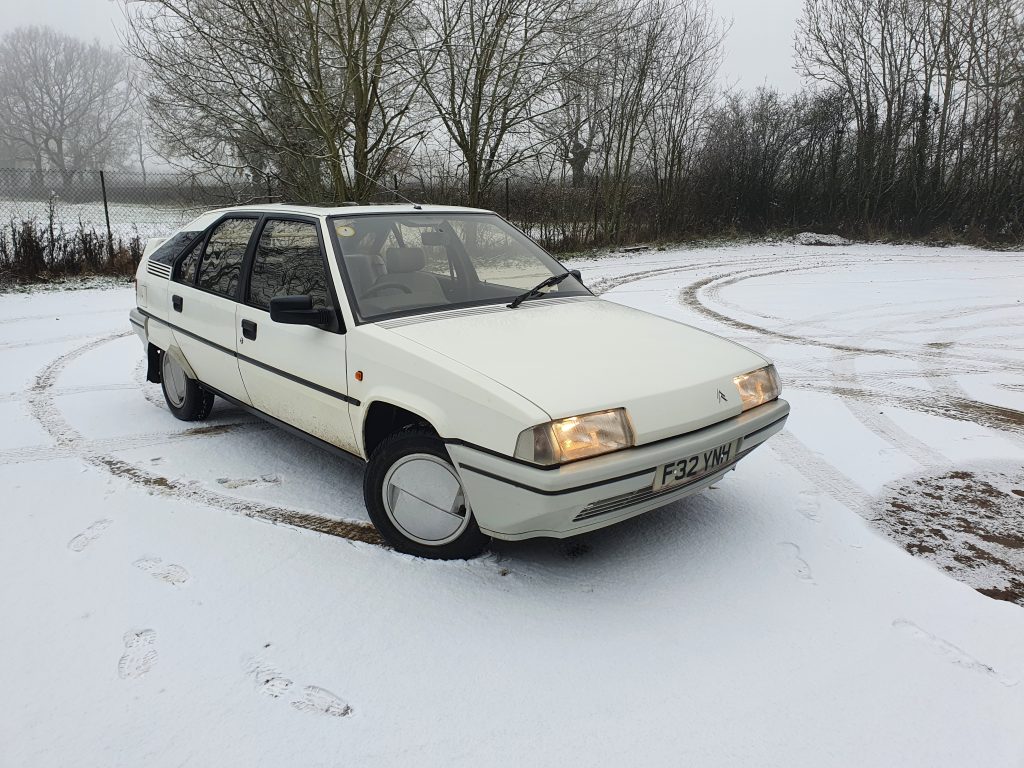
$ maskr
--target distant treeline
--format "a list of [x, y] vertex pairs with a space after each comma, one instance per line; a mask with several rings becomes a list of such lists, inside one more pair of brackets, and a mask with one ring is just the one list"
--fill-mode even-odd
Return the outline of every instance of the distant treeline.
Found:
[[[805, 0], [795, 37], [794, 62], [806, 81], [804, 91], [787, 97], [769, 89], [723, 95], [718, 74], [728, 30], [705, 0], [392, 0], [354, 6], [341, 0], [324, 0], [312, 15], [301, 0], [251, 7], [247, 0], [203, 4], [166, 0], [134, 4], [127, 49], [147, 76], [146, 103], [155, 137], [166, 151], [211, 174], [241, 177], [285, 200], [370, 200], [395, 183], [433, 199], [500, 207], [506, 197], [551, 204], [537, 215], [570, 231], [565, 247], [714, 232], [812, 228], [865, 236], [925, 236], [937, 231], [947, 237], [999, 240], [1019, 238], [1024, 227], [1024, 123], [1023, 0]], [[225, 79], [224, 60], [235, 63]]]
[[[723, 94], [719, 73], [728, 29], [707, 0], [383, 0], [355, 4], [340, 0], [293, 0], [255, 5], [248, 0], [139, 0], [129, 4], [124, 55], [132, 59], [133, 82], [116, 86], [133, 97], [117, 115], [134, 114], [138, 154], [151, 145], [192, 175], [167, 186], [155, 173], [131, 179], [124, 170], [108, 191], [111, 199], [190, 206], [261, 201], [337, 203], [413, 200], [493, 207], [556, 250], [733, 233], [814, 230], [856, 237], [930, 237], [977, 242], [1019, 242], [1024, 232], [1024, 0], [805, 0], [795, 33], [794, 64], [804, 78], [804, 90], [788, 96], [769, 88]], [[74, 152], [16, 137], [34, 126], [32, 105], [16, 103], [14, 85], [41, 76], [28, 66], [30, 51], [63, 51], [45, 77], [74, 77], [76, 60], [113, 73], [113, 53], [81, 48], [51, 33], [15, 31], [0, 46], [0, 134], [35, 158], [34, 185], [44, 192], [46, 167], [58, 171], [63, 188], [73, 187], [78, 155], [98, 167], [129, 154], [126, 132], [115, 143], [80, 132], [69, 140]]]

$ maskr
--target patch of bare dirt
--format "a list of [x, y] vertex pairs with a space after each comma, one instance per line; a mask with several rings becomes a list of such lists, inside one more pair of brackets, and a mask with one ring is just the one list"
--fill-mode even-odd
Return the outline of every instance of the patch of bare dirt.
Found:
[[987, 596], [1024, 606], [1024, 491], [1024, 467], [1006, 471], [958, 470], [935, 476], [919, 477], [889, 491], [874, 522], [911, 553], [930, 560], [959, 580], [968, 584]]

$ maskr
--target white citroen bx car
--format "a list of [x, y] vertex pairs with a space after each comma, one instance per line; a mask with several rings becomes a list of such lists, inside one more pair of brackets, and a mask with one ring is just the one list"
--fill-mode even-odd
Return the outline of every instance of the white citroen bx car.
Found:
[[478, 554], [491, 538], [567, 537], [622, 521], [699, 491], [721, 478], [744, 456], [784, 426], [789, 411], [770, 361], [744, 347], [701, 330], [595, 297], [579, 278], [497, 214], [475, 209], [411, 205], [324, 208], [272, 205], [229, 208], [204, 214], [164, 241], [151, 242], [137, 272], [137, 306], [129, 317], [148, 354], [148, 381], [161, 383], [168, 407], [181, 420], [203, 420], [218, 396], [365, 466], [364, 499], [372, 522], [395, 549], [425, 557], [460, 558]]

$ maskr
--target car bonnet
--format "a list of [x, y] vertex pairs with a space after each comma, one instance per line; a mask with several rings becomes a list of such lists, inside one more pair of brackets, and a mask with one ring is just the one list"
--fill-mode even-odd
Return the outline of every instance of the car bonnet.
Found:
[[525, 397], [556, 419], [620, 406], [627, 408], [640, 444], [687, 432], [741, 413], [740, 398], [732, 377], [765, 365], [767, 360], [739, 344], [675, 321], [594, 297], [551, 298], [528, 301], [515, 310], [502, 305], [429, 314], [379, 324], [390, 330], [473, 369]]

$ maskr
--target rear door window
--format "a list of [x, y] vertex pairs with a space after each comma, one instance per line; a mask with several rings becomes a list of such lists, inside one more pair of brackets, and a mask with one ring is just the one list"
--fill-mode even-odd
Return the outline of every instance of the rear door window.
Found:
[[248, 304], [268, 311], [271, 298], [282, 296], [312, 296], [314, 308], [329, 308], [332, 304], [329, 293], [328, 280], [316, 225], [310, 222], [282, 220], [269, 220], [263, 228], [254, 255], [248, 293]]
[[257, 223], [257, 219], [227, 219], [219, 224], [213, 231], [206, 243], [200, 262], [196, 286], [204, 290], [230, 298], [235, 298], [241, 274], [243, 260], [250, 240]]

